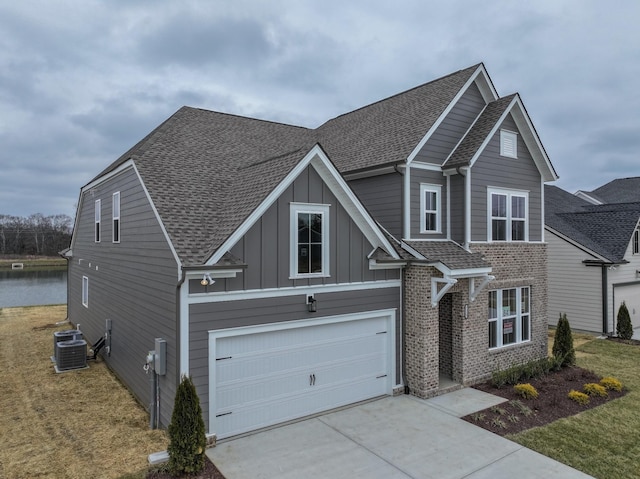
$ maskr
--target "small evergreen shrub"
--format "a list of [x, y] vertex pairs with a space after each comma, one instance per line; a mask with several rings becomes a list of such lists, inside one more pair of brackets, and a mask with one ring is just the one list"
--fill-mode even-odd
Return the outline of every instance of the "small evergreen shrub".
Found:
[[570, 399], [582, 405], [584, 405], [588, 404], [590, 399], [588, 395], [579, 391], [571, 390], [568, 394], [569, 399]]
[[600, 384], [608, 390], [614, 390], [619, 392], [622, 391], [622, 387], [623, 387], [622, 383], [617, 379], [613, 377], [605, 377], [601, 379]]
[[168, 450], [169, 457], [168, 468], [170, 473], [174, 475], [191, 474], [200, 472], [204, 469], [206, 440], [205, 429], [200, 402], [194, 385], [190, 376], [183, 376], [177, 389], [171, 421], [168, 428], [169, 443]]
[[631, 339], [633, 335], [633, 329], [629, 311], [624, 301], [619, 309], [617, 316], [617, 321], [616, 332], [618, 336], [622, 339], [627, 340]]
[[590, 396], [595, 396], [604, 397], [609, 396], [605, 387], [599, 384], [595, 383], [588, 383], [584, 385], [584, 392]]
[[575, 354], [571, 329], [566, 314], [561, 314], [556, 329], [552, 350], [552, 354], [556, 360], [560, 362], [562, 366], [569, 366], [575, 364]]
[[539, 393], [530, 383], [526, 383], [524, 384], [518, 384], [514, 386], [515, 392], [525, 399], [534, 399], [538, 398]]
[[491, 382], [494, 387], [501, 388], [507, 385], [514, 385], [527, 380], [541, 377], [552, 371], [559, 370], [558, 361], [554, 358], [542, 358], [542, 359], [531, 361], [524, 364], [513, 366], [505, 370], [493, 372]]

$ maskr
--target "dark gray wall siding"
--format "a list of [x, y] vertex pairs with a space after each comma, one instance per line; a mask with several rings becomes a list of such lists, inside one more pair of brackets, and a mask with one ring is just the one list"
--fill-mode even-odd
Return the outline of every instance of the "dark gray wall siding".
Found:
[[397, 173], [388, 174], [353, 180], [349, 181], [349, 185], [376, 221], [380, 222], [385, 229], [391, 234], [397, 238], [401, 238], [402, 234], [402, 218], [403, 178], [401, 174]]
[[421, 161], [438, 164], [442, 164], [452, 151], [485, 106], [485, 102], [476, 84], [474, 82], [459, 100], [433, 134], [418, 154], [415, 159]]
[[[177, 380], [176, 290], [178, 278], [178, 267], [136, 174], [130, 169], [83, 193], [72, 246], [73, 256], [69, 263], [69, 317], [74, 324], [80, 324], [89, 343], [94, 343], [105, 333], [105, 320], [109, 317], [112, 321], [111, 355], [102, 354], [110, 368], [146, 407], [149, 402], [149, 377], [142, 369], [146, 353], [154, 348], [154, 338], [161, 337], [168, 341], [167, 375], [161, 378], [161, 421], [164, 426], [169, 424]], [[112, 244], [112, 194], [117, 191], [121, 193], [121, 243]], [[102, 199], [101, 243], [94, 243], [94, 201]], [[89, 307], [85, 308], [81, 302], [83, 276], [89, 277]]]
[[[410, 234], [411, 238], [428, 239], [446, 239], [447, 235], [447, 205], [446, 200], [447, 196], [446, 183], [446, 179], [441, 171], [433, 171], [416, 168], [411, 168], [410, 171]], [[420, 203], [420, 184], [426, 184], [439, 185], [441, 188], [440, 204], [441, 210], [441, 234], [420, 234], [420, 227], [421, 216]]]
[[[208, 291], [213, 292], [262, 289], [324, 284], [345, 283], [399, 278], [399, 270], [370, 270], [367, 255], [374, 249], [313, 168], [309, 167], [294, 182], [231, 250], [232, 254], [247, 264], [247, 268], [235, 278], [218, 280]], [[290, 280], [290, 205], [291, 201], [305, 203], [321, 203], [330, 205], [330, 260], [329, 268], [330, 276], [321, 278], [300, 279]], [[190, 281], [190, 293], [196, 293], [205, 291], [198, 281]]]
[[[541, 176], [510, 114], [498, 130], [472, 168], [472, 241], [487, 241], [487, 187], [510, 188], [529, 192], [529, 241], [540, 241], [542, 232]], [[500, 128], [518, 133], [518, 159], [510, 158], [500, 156], [499, 152]]]
[[451, 239], [460, 244], [464, 243], [465, 239], [465, 183], [465, 177], [459, 174], [451, 175], [450, 181], [451, 219]]
[[400, 301], [400, 288], [379, 289], [315, 294], [319, 310], [315, 313], [308, 313], [305, 294], [282, 297], [248, 300], [243, 300], [190, 305], [190, 371], [200, 399], [205, 420], [208, 424], [209, 399], [208, 332], [212, 330], [304, 319], [385, 309], [396, 309], [396, 384], [400, 384], [401, 350], [401, 340], [399, 315]]

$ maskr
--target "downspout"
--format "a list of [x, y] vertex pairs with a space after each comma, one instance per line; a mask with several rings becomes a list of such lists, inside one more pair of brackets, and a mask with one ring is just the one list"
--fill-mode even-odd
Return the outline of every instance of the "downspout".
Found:
[[602, 274], [602, 327], [603, 335], [608, 335], [608, 286], [607, 288], [608, 280], [608, 275], [607, 271], [608, 267], [607, 265], [603, 264], [601, 268]]

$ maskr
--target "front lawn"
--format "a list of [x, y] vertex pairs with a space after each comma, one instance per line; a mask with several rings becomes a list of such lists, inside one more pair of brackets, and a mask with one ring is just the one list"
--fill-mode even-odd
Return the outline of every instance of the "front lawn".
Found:
[[640, 346], [623, 344], [607, 340], [595, 340], [586, 343], [577, 348], [577, 366], [591, 370], [601, 376], [614, 376], [620, 380], [629, 391], [625, 396], [598, 407], [552, 423], [548, 425], [507, 436], [509, 439], [573, 467], [597, 478], [638, 478], [640, 469]]

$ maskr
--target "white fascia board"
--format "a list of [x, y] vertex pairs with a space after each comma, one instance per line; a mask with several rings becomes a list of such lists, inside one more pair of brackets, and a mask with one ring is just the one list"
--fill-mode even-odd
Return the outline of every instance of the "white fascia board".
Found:
[[460, 138], [443, 163], [443, 168], [445, 168], [445, 174], [451, 174], [447, 172], [451, 171], [451, 169], [446, 169], [447, 163], [451, 157], [456, 151], [457, 149], [473, 128], [477, 122], [481, 117], [488, 105], [487, 103], [473, 121], [462, 136]]
[[493, 95], [493, 100], [497, 99], [497, 93], [490, 80], [483, 65], [480, 65], [476, 71], [466, 82], [440, 116], [410, 154], [407, 159], [407, 164], [410, 164], [423, 147], [454, 107], [470, 86], [479, 78], [485, 80], [479, 82], [479, 87], [483, 96], [488, 95]]
[[399, 262], [379, 262], [374, 259], [369, 259], [369, 270], [381, 270], [400, 269], [407, 265], [407, 261]]
[[403, 214], [402, 223], [402, 234], [404, 238], [410, 238], [411, 234], [410, 220], [411, 214], [411, 198], [410, 191], [411, 185], [410, 172], [411, 168], [408, 163], [403, 177], [404, 182], [403, 187], [402, 216]]
[[[143, 190], [149, 204], [171, 251], [177, 266], [177, 277], [179, 282], [181, 275], [181, 268], [182, 264], [168, 233], [145, 184], [133, 160], [129, 159], [112, 171], [100, 177], [86, 185], [81, 190], [81, 199], [84, 193], [101, 184], [106, 182], [128, 170], [132, 169], [136, 176]], [[78, 208], [77, 215], [79, 215], [81, 203]]]
[[595, 205], [602, 205], [603, 203], [602, 201], [598, 200], [591, 196], [586, 192], [581, 190], [579, 190], [573, 195], [591, 203]]
[[512, 100], [508, 107], [504, 111], [487, 136], [486, 136], [481, 145], [477, 150], [469, 162], [470, 166], [473, 166], [488, 144], [500, 127], [507, 116], [510, 112], [517, 99], [517, 94]]
[[425, 170], [429, 171], [442, 172], [442, 166], [437, 164], [427, 163], [423, 162], [415, 161], [411, 163], [411, 168], [413, 168]]
[[304, 170], [308, 165], [312, 165], [329, 188], [374, 248], [379, 246], [398, 259], [397, 254], [358, 199], [337, 170], [332, 164], [320, 146], [316, 144], [291, 171], [271, 192], [259, 206], [253, 210], [247, 218], [233, 234], [225, 241], [205, 264], [209, 266], [216, 264], [249, 230], [265, 213]]
[[426, 260], [426, 258], [420, 253], [412, 247], [403, 241], [402, 243], [401, 241], [401, 248], [408, 252], [418, 259], [422, 260]]

